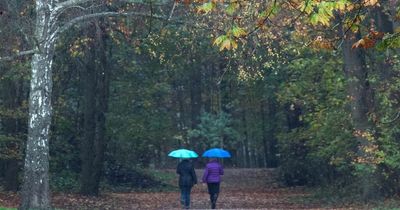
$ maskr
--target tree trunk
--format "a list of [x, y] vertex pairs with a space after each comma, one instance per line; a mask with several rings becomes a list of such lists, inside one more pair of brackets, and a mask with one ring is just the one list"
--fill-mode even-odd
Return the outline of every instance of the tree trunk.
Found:
[[243, 124], [244, 134], [244, 138], [242, 143], [243, 147], [243, 166], [245, 167], [249, 167], [250, 163], [249, 150], [248, 144], [249, 146], [248, 140], [249, 136], [248, 133], [248, 129], [246, 112], [244, 109], [242, 112], [242, 121], [244, 125]]
[[[276, 111], [275, 106], [272, 102], [268, 100], [269, 101], [263, 102], [261, 102], [261, 106], [260, 111], [261, 109], [262, 130], [262, 134], [264, 150], [265, 166], [266, 167], [270, 168], [277, 167], [277, 160], [276, 155], [277, 151], [276, 146], [277, 148], [277, 142], [274, 131], [274, 121], [275, 117], [274, 115]], [[269, 118], [269, 121], [265, 120]]]
[[[175, 119], [175, 124], [177, 128], [178, 133], [182, 134], [182, 137], [186, 129], [186, 119], [184, 97], [184, 87], [181, 83], [181, 81], [176, 80], [173, 82], [174, 94], [174, 98], [173, 102], [176, 108], [176, 114], [175, 114], [173, 119]], [[183, 140], [178, 138], [176, 143], [179, 147], [183, 145], [184, 144]]]
[[[397, 11], [400, 5], [400, 2], [397, 0], [386, 0], [388, 1], [391, 14], [392, 17], [395, 17], [397, 13]], [[396, 18], [392, 18], [393, 32], [396, 28], [400, 27], [400, 20]]]
[[94, 162], [94, 174], [95, 184], [98, 191], [102, 173], [104, 158], [104, 154], [106, 146], [107, 139], [106, 132], [106, 114], [108, 110], [108, 106], [110, 77], [109, 75], [111, 70], [109, 64], [107, 57], [107, 41], [108, 37], [103, 25], [99, 24], [101, 26], [97, 25], [97, 37], [99, 44], [98, 56], [97, 56], [100, 60], [99, 64], [100, 64], [98, 73], [97, 78], [97, 99], [96, 126], [96, 133], [95, 146], [96, 156]]
[[[196, 129], [200, 122], [200, 118], [202, 103], [202, 99], [201, 94], [202, 90], [201, 86], [202, 80], [201, 75], [202, 67], [193, 67], [195, 65], [192, 65], [191, 73], [190, 74], [190, 95], [191, 125], [191, 129]], [[203, 149], [198, 137], [191, 137], [189, 144], [197, 151], [201, 151]]]
[[95, 186], [95, 182], [94, 177], [92, 177], [94, 168], [93, 167], [94, 160], [95, 156], [95, 150], [94, 145], [96, 129], [95, 119], [96, 113], [96, 84], [97, 80], [96, 75], [95, 62], [92, 57], [86, 67], [86, 71], [84, 74], [83, 82], [84, 94], [83, 102], [84, 112], [83, 138], [81, 142], [81, 183], [81, 187], [80, 192], [84, 195], [97, 195], [98, 192]]
[[[28, 139], [26, 145], [26, 153], [24, 169], [24, 182], [22, 190], [22, 198], [21, 209], [50, 209], [49, 186], [49, 176], [48, 172], [49, 168], [49, 130], [51, 122], [51, 111], [52, 74], [51, 70], [52, 58], [53, 53], [51, 52], [54, 47], [54, 42], [45, 43], [40, 47], [45, 52], [40, 52], [35, 54], [32, 59], [32, 73], [29, 103], [29, 116]], [[44, 18], [39, 15], [38, 18]]]
[[200, 122], [200, 115], [202, 104], [201, 91], [202, 93], [201, 82], [202, 84], [201, 76], [201, 72], [202, 68], [197, 68], [199, 69], [192, 69], [191, 72], [190, 82], [191, 80], [190, 91], [191, 111], [191, 129], [195, 129]]
[[[368, 168], [373, 167], [371, 161], [371, 155], [366, 152], [368, 149], [373, 148], [373, 144], [366, 136], [367, 133], [371, 134], [372, 127], [368, 119], [368, 99], [372, 97], [368, 97], [369, 89], [367, 71], [365, 61], [365, 52], [359, 48], [352, 49], [352, 45], [361, 38], [360, 32], [354, 33], [349, 30], [347, 34], [343, 34], [344, 37], [343, 48], [344, 71], [348, 82], [348, 97], [350, 101], [351, 117], [354, 128], [354, 134], [359, 144], [359, 147], [357, 153], [359, 158], [358, 163], [362, 168]], [[362, 170], [360, 173], [360, 177], [362, 188], [363, 198], [366, 199], [376, 196], [375, 191], [373, 172], [369, 170]]]
[[106, 121], [105, 114], [108, 110], [109, 80], [109, 72], [110, 72], [106, 56], [107, 50], [105, 46], [107, 40], [105, 30], [96, 22], [96, 41], [97, 47], [92, 46], [90, 62], [87, 66], [84, 81], [84, 90], [85, 94], [84, 101], [84, 138], [81, 143], [81, 158], [82, 163], [81, 180], [81, 194], [98, 196], [99, 191], [99, 186], [101, 179], [104, 157], [106, 137]]
[[22, 191], [22, 199], [20, 209], [50, 209], [49, 183], [49, 132], [51, 121], [52, 108], [51, 106], [52, 84], [52, 61], [54, 53], [54, 49], [57, 36], [55, 32], [57, 28], [55, 14], [51, 13], [51, 2], [47, 0], [36, 0], [36, 20], [35, 29], [36, 51], [31, 60], [31, 76], [29, 102], [28, 139], [26, 145], [26, 149], [24, 169], [24, 181]]

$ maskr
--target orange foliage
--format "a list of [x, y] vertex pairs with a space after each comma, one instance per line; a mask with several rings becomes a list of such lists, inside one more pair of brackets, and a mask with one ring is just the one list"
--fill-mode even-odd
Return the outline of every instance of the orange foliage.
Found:
[[384, 32], [370, 31], [368, 35], [365, 36], [352, 45], [352, 49], [358, 48], [362, 48], [366, 49], [374, 47], [377, 41], [382, 39], [384, 35]]

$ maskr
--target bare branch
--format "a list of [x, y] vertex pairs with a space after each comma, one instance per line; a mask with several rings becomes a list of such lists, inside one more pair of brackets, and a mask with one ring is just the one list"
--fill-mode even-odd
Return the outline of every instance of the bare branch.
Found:
[[169, 15], [168, 19], [169, 21], [172, 17], [177, 3], [177, 1], [174, 1], [172, 8]]
[[[102, 17], [124, 16], [138, 16], [151, 18], [163, 20], [170, 20], [169, 17], [165, 16], [156, 15], [147, 13], [131, 12], [100, 12], [102, 13], [97, 13], [80, 16], [73, 19], [68, 22], [60, 28], [60, 29], [56, 32], [61, 33], [67, 30], [76, 24], [83, 22], [90, 19]], [[180, 21], [176, 21], [174, 22], [178, 22]]]
[[[89, 2], [97, 1], [101, 2], [98, 0], [68, 0], [66, 1], [61, 2], [57, 4], [56, 3], [56, 8], [59, 9], [68, 8], [68, 7], [80, 5]], [[149, 2], [145, 0], [119, 0], [119, 3], [134, 3], [149, 4]], [[157, 0], [155, 1], [150, 1], [150, 3], [157, 5], [161, 5], [169, 3], [171, 0]]]
[[34, 54], [37, 51], [35, 50], [29, 50], [25, 51], [22, 51], [10, 56], [0, 57], [0, 61], [10, 61], [18, 57]]
[[56, 8], [59, 9], [69, 8], [70, 7], [75, 6], [86, 3], [87, 2], [93, 2], [93, 0], [66, 0], [68, 1], [61, 2], [57, 4], [56, 3]]

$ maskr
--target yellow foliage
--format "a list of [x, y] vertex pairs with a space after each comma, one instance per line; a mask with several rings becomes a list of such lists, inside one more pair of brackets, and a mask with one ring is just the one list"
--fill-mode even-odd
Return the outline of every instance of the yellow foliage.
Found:
[[231, 48], [231, 43], [230, 39], [226, 39], [221, 43], [220, 47], [220, 51], [224, 50], [225, 49], [230, 50]]
[[233, 27], [231, 31], [234, 37], [238, 38], [244, 36], [248, 35], [247, 34], [247, 33], [244, 29], [237, 26], [236, 26], [234, 27]]
[[332, 42], [328, 40], [324, 39], [320, 36], [319, 36], [312, 42], [311, 46], [315, 48], [320, 49], [333, 50], [335, 48]]
[[232, 49], [236, 49], [238, 46], [237, 42], [235, 40], [227, 38], [227, 39], [224, 40], [220, 45], [220, 51], [223, 51], [224, 49], [228, 50]]
[[363, 0], [363, 4], [366, 6], [373, 6], [378, 5], [378, 1], [380, 0]]

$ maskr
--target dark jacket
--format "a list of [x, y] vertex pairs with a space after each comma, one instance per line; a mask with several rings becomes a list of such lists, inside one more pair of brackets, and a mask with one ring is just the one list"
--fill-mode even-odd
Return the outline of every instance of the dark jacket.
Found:
[[184, 186], [188, 186], [191, 187], [195, 184], [197, 184], [197, 179], [195, 171], [193, 165], [190, 161], [186, 160], [183, 160], [178, 164], [176, 172], [179, 174], [179, 185], [180, 187]]

